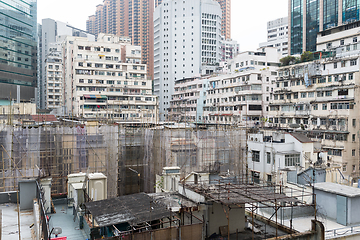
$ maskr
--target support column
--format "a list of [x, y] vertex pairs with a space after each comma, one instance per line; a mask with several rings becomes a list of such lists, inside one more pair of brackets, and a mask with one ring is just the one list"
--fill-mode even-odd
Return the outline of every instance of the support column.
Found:
[[320, 11], [319, 14], [319, 30], [320, 32], [323, 31], [324, 19], [324, 0], [320, 0], [319, 11]]
[[342, 21], [343, 9], [343, 0], [339, 0], [338, 3], [338, 26], [342, 25]]
[[303, 1], [303, 12], [302, 10], [303, 16], [303, 37], [302, 41], [303, 43], [302, 52], [305, 52], [306, 50], [306, 24], [307, 26], [306, 17], [306, 2], [308, 1], [304, 0]]

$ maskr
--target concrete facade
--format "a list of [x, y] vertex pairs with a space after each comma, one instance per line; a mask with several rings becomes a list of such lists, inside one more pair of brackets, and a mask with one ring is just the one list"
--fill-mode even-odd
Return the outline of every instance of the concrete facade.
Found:
[[[317, 161], [317, 152], [321, 149], [318, 149], [320, 144], [313, 142], [308, 138], [303, 135], [287, 133], [281, 134], [274, 132], [266, 136], [265, 134], [249, 134], [248, 139], [248, 165], [251, 170], [251, 175], [254, 180], [268, 182], [284, 182], [284, 178], [281, 173], [285, 168], [288, 171], [294, 171], [302, 169], [307, 169], [311, 163]], [[299, 135], [302, 139], [298, 138]]]
[[154, 69], [153, 60], [154, 56], [153, 47], [153, 24], [154, 0], [136, 0], [132, 1], [124, 0], [104, 0], [103, 3], [96, 6], [95, 14], [90, 16], [89, 17], [86, 23], [87, 27], [87, 31], [91, 32], [97, 36], [101, 33], [113, 34], [121, 36], [126, 36], [131, 38], [133, 44], [142, 48], [142, 53], [141, 57], [142, 63], [147, 64], [147, 73], [150, 78], [153, 78], [153, 67]]
[[259, 124], [268, 115], [271, 92], [273, 89], [273, 81], [276, 79], [278, 66], [279, 56], [275, 48], [264, 48], [254, 52], [250, 51], [241, 53], [228, 63], [228, 73], [208, 78], [209, 85], [206, 94], [206, 102], [204, 106], [203, 119], [205, 122], [216, 123], [233, 123], [247, 125]]
[[[359, 34], [360, 26], [360, 21], [355, 21], [357, 22], [350, 23], [319, 32], [317, 36], [317, 42], [316, 51], [326, 51], [336, 49], [337, 53], [346, 55], [346, 52], [349, 52], [350, 48], [355, 46], [360, 40], [360, 32]], [[355, 49], [350, 49], [353, 50]]]
[[220, 61], [227, 61], [233, 59], [239, 53], [239, 49], [240, 47], [237, 41], [229, 39], [225, 40], [225, 39], [222, 35], [222, 39], [220, 43], [221, 47], [220, 52]]
[[[95, 35], [92, 34], [80, 29], [78, 29], [66, 23], [48, 18], [45, 19], [42, 19], [41, 30], [39, 34], [41, 44], [39, 50], [39, 67], [40, 67], [38, 79], [38, 95], [37, 104], [40, 109], [44, 109], [47, 108], [48, 100], [47, 84], [48, 76], [46, 72], [47, 58], [53, 59], [54, 49], [54, 44], [59, 41], [59, 36], [65, 36], [84, 37], [91, 41], [95, 41]], [[51, 108], [57, 106], [55, 103], [49, 106]]]
[[325, 154], [329, 166], [342, 166], [341, 170], [344, 175], [343, 180], [349, 183], [356, 182], [359, 174], [359, 162], [357, 162], [359, 141], [357, 134], [360, 125], [358, 121], [359, 92], [357, 87], [360, 82], [359, 73], [358, 50], [354, 50], [354, 46], [343, 56], [336, 51], [324, 52], [320, 60], [283, 67], [279, 68], [279, 73], [273, 93], [269, 116], [269, 120], [275, 128], [289, 128], [292, 123], [303, 129], [308, 136], [316, 141], [320, 141], [322, 145], [322, 150]]
[[[360, 223], [360, 210], [358, 207], [360, 203], [360, 189], [333, 183], [315, 183], [315, 190], [317, 205], [319, 213], [320, 213], [342, 225], [354, 225]], [[340, 202], [339, 197], [343, 198], [345, 202], [345, 206]]]
[[167, 0], [162, 2], [156, 9], [154, 13], [154, 92], [159, 98], [159, 112], [161, 120], [165, 120], [169, 113], [169, 109], [171, 105], [171, 96], [174, 92], [175, 81], [185, 78], [191, 78], [198, 75], [202, 72], [206, 74], [214, 72], [218, 65], [220, 58], [221, 20], [221, 9], [219, 4], [213, 0], [189, 1], [182, 1], [178, 0], [174, 1]]
[[288, 17], [283, 17], [285, 18], [278, 18], [278, 19], [267, 22], [267, 42], [260, 43], [258, 47], [273, 47], [277, 48], [279, 53], [283, 56], [287, 56], [288, 54]]
[[174, 93], [171, 97], [171, 107], [169, 116], [169, 120], [173, 121], [186, 122], [198, 122], [204, 120], [203, 113], [204, 101], [206, 101], [206, 93], [209, 88], [209, 80], [205, 77], [200, 78], [195, 78], [181, 79], [175, 82]]
[[67, 37], [63, 44], [64, 73], [66, 73], [64, 79], [64, 104], [66, 107], [66, 114], [70, 116], [81, 116], [85, 118], [107, 118], [119, 121], [132, 121], [148, 123], [155, 122], [157, 109], [157, 100], [156, 96], [152, 95], [152, 88], [151, 79], [147, 78], [146, 65], [141, 63], [141, 47], [131, 45], [131, 40], [127, 37], [121, 37], [110, 34], [99, 34], [97, 42], [91, 42], [84, 38]]

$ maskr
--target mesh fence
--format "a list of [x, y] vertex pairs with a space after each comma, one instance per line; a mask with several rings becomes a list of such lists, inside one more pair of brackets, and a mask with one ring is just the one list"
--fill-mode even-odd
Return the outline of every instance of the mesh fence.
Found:
[[67, 192], [66, 185], [67, 175], [80, 172], [102, 172], [108, 177], [108, 197], [134, 193], [141, 191], [154, 192], [155, 180], [155, 175], [160, 174], [164, 166], [180, 166], [182, 178], [193, 171], [217, 171], [224, 172], [229, 171], [237, 175], [244, 175], [246, 162], [245, 157], [246, 142], [245, 137], [245, 130], [237, 128], [225, 129], [214, 128], [210, 129], [127, 127], [119, 125], [104, 125], [84, 126], [42, 126], [38, 127], [6, 126], [0, 127], [0, 191], [6, 191], [17, 190], [18, 180], [24, 177], [52, 177], [52, 194], [62, 194]]

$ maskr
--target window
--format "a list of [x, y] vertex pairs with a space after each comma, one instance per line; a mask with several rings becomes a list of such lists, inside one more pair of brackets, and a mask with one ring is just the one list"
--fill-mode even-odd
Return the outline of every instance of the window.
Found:
[[337, 62], [335, 62], [334, 65], [334, 69], [338, 68], [337, 67]]
[[327, 104], [322, 104], [322, 110], [327, 110]]
[[258, 151], [254, 151], [253, 149], [252, 154], [252, 161], [256, 162], [260, 162], [260, 152]]
[[355, 142], [356, 136], [355, 134], [352, 134], [352, 141]]
[[267, 164], [271, 164], [271, 154], [272, 153], [268, 152], [266, 153], [267, 163]]
[[356, 119], [352, 119], [352, 126], [355, 127], [356, 127]]
[[354, 149], [352, 149], [352, 156], [355, 156], [356, 154], [356, 150]]
[[342, 171], [345, 172], [347, 171], [347, 165], [344, 164], [342, 168]]
[[354, 60], [350, 60], [350, 66], [358, 65], [357, 64], [357, 60], [356, 59]]
[[287, 154], [289, 155], [285, 155], [285, 166], [296, 166], [300, 164], [300, 154]]
[[353, 73], [349, 73], [349, 80], [353, 80]]

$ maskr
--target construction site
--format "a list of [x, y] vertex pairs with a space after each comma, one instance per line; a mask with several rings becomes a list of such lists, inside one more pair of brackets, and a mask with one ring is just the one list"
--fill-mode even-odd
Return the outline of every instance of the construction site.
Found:
[[140, 192], [146, 192], [150, 193], [155, 191], [155, 174], [161, 174], [163, 167], [177, 166], [181, 168], [181, 178], [194, 171], [225, 172], [240, 176], [246, 174], [246, 135], [245, 130], [235, 127], [217, 125], [209, 126], [194, 126], [169, 124], [161, 125], [151, 125], [124, 123], [104, 123], [92, 122], [82, 123], [73, 121], [63, 122], [59, 121], [45, 124], [2, 125], [0, 129], [0, 151], [1, 157], [0, 192], [18, 190], [18, 179], [34, 177], [52, 177], [52, 196], [67, 194], [66, 183], [68, 174], [84, 172], [85, 173], [100, 172], [105, 174], [108, 179], [108, 198]]

